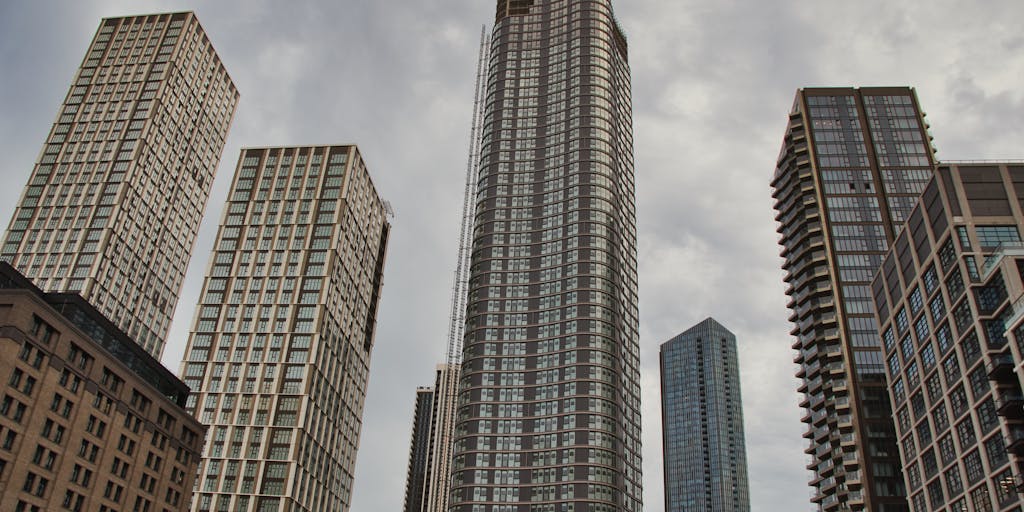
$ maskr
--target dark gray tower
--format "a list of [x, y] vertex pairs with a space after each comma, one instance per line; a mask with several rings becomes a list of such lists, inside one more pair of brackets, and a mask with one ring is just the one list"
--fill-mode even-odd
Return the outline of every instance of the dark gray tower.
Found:
[[613, 512], [638, 512], [641, 507], [640, 407], [635, 205], [630, 82], [626, 41], [613, 16], [611, 0], [499, 0], [491, 42], [484, 110], [463, 355], [455, 433], [450, 512]]
[[423, 493], [428, 470], [429, 452], [429, 446], [435, 394], [434, 388], [422, 387], [417, 389], [416, 400], [405, 495], [404, 512], [420, 512], [423, 504]]
[[660, 355], [665, 489], [665, 512], [746, 512], [750, 510], [739, 373], [735, 336], [711, 317], [661, 345]]

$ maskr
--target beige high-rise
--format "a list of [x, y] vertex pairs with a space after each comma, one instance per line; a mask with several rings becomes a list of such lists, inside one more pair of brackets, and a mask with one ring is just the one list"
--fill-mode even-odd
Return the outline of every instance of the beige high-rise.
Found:
[[187, 406], [209, 427], [193, 511], [343, 511], [349, 508], [389, 229], [385, 203], [380, 199], [355, 145], [246, 149], [242, 151], [206, 278], [183, 365], [183, 380], [194, 390]]
[[238, 100], [238, 92], [193, 12], [103, 19], [91, 43], [48, 136], [0, 248], [0, 259], [13, 265], [46, 291], [66, 291], [79, 293], [155, 357], [160, 357], [219, 159]]

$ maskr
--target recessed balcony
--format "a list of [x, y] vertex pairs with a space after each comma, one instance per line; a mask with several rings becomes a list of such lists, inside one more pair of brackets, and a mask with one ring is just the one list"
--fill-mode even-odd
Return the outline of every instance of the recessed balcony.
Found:
[[1006, 448], [1008, 452], [1018, 456], [1024, 455], [1024, 426], [1017, 425], [1009, 426], [1009, 431], [1006, 440]]
[[1017, 381], [1014, 369], [1014, 363], [1012, 355], [1008, 352], [991, 354], [989, 361], [986, 364], [986, 368], [989, 379], [995, 381], [1003, 383], [1011, 383]]
[[1024, 398], [1019, 391], [1012, 391], [999, 394], [996, 398], [995, 403], [997, 410], [997, 414], [1008, 418], [1017, 419], [1024, 417]]

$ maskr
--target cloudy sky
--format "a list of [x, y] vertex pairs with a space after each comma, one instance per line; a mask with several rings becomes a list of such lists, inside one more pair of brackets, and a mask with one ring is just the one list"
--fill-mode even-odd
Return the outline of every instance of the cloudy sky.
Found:
[[[615, 11], [629, 38], [633, 79], [644, 404], [644, 473], [646, 510], [663, 510], [657, 345], [708, 316], [713, 316], [738, 335], [752, 504], [754, 512], [807, 510], [809, 493], [790, 338], [769, 183], [794, 93], [801, 86], [908, 85], [916, 87], [942, 159], [1023, 159], [1024, 80], [1024, 2], [1004, 0], [969, 3], [950, 0], [890, 1], [618, 0]], [[75, 71], [101, 17], [195, 9], [242, 95], [181, 299], [164, 363], [177, 371], [233, 168], [241, 147], [355, 142], [360, 145], [380, 193], [396, 208], [357, 468], [354, 512], [395, 511], [401, 508], [415, 386], [432, 384], [433, 365], [443, 358], [470, 120], [475, 59], [481, 26], [493, 20], [494, 4], [489, 0], [302, 1], [0, 1], [0, 222], [7, 222]]]

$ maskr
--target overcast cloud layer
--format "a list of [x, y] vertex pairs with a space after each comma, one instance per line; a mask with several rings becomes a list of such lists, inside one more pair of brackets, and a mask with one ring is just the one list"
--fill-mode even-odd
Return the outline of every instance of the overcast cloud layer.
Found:
[[[645, 510], [663, 511], [658, 363], [658, 344], [711, 315], [738, 335], [752, 504], [754, 512], [810, 510], [792, 349], [769, 184], [795, 89], [804, 86], [915, 85], [943, 159], [1023, 159], [1021, 120], [1024, 115], [1024, 36], [1018, 28], [1024, 9], [1020, 0], [861, 2], [617, 0], [615, 11], [629, 38], [633, 81], [639, 241], [644, 432]], [[493, 1], [429, 0], [271, 2], [267, 0], [196, 2], [138, 1], [0, 2], [0, 222], [5, 227], [100, 17], [195, 9], [242, 96], [221, 163], [163, 361], [177, 372], [233, 169], [242, 146], [358, 143], [379, 191], [396, 209], [357, 466], [354, 512], [401, 510], [415, 387], [432, 384], [434, 364], [443, 359], [469, 130], [476, 52], [481, 25], [493, 22]]]

